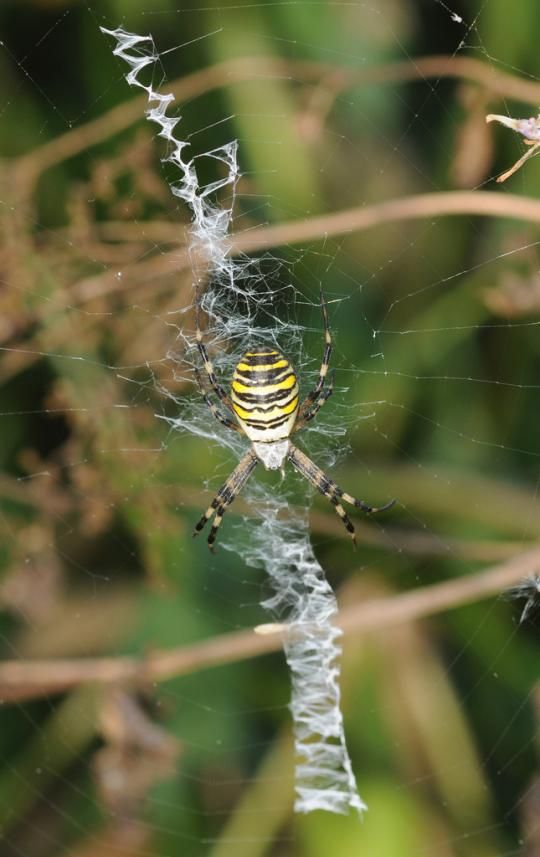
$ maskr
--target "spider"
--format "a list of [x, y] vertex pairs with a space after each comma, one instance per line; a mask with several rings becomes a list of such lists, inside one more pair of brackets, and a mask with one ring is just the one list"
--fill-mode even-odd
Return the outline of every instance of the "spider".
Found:
[[197, 382], [205, 401], [214, 417], [228, 428], [247, 436], [252, 445], [228, 478], [196, 525], [193, 534], [198, 535], [215, 513], [214, 521], [207, 540], [209, 548], [213, 550], [216, 536], [226, 510], [241, 490], [260, 460], [267, 470], [283, 469], [285, 459], [321, 493], [331, 502], [356, 546], [354, 527], [340, 501], [344, 501], [370, 514], [387, 510], [395, 504], [394, 500], [379, 508], [373, 507], [345, 492], [299, 449], [290, 441], [290, 437], [314, 418], [333, 392], [333, 376], [325, 387], [332, 347], [332, 342], [326, 302], [321, 289], [320, 297], [324, 327], [324, 352], [317, 382], [300, 405], [297, 376], [288, 359], [278, 350], [267, 348], [246, 351], [235, 367], [230, 396], [219, 383], [203, 341], [199, 316], [200, 304], [196, 301], [196, 343], [210, 386], [218, 399], [236, 421], [223, 413], [211, 399], [202, 382], [200, 372], [196, 369]]

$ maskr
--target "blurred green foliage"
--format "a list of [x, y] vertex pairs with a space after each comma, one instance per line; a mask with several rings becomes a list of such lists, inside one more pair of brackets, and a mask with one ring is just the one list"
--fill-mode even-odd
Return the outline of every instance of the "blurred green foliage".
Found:
[[[246, 57], [243, 76], [224, 73], [181, 106], [182, 132], [200, 152], [238, 136], [242, 168], [238, 228], [291, 221], [416, 193], [479, 187], [522, 152], [517, 140], [498, 132], [496, 160], [483, 119], [488, 108], [528, 116], [531, 106], [496, 98], [471, 81], [438, 78], [342, 85], [341, 72], [401, 61], [411, 66], [424, 54], [463, 55], [528, 76], [536, 74], [536, 4], [529, 0], [511, 15], [505, 0], [452, 4], [466, 24], [453, 23], [445, 3], [394, 0], [375, 10], [360, 4], [223, 2], [181, 10], [176, 2], [30, 0], [1, 4], [0, 207], [2, 277], [0, 326], [1, 510], [0, 630], [4, 660], [134, 654], [182, 646], [269, 620], [259, 606], [266, 581], [225, 550], [209, 558], [205, 544], [191, 541], [191, 527], [211, 491], [231, 468], [229, 456], [204, 441], [172, 433], [157, 416], [176, 412], [160, 387], [179, 397], [194, 395], [185, 371], [165, 355], [180, 350], [175, 328], [191, 298], [191, 271], [171, 263], [190, 218], [166, 188], [160, 149], [139, 110], [117, 130], [113, 118], [133, 97], [98, 25], [151, 32], [161, 50], [183, 46], [165, 57], [164, 76], [179, 83], [198, 70]], [[346, 731], [361, 792], [371, 807], [365, 821], [318, 814], [292, 817], [292, 756], [286, 667], [277, 653], [156, 682], [105, 689], [83, 684], [71, 692], [3, 704], [0, 710], [0, 830], [2, 855], [169, 855], [317, 857], [514, 854], [535, 835], [528, 795], [535, 775], [535, 685], [539, 663], [534, 621], [519, 628], [519, 605], [494, 599], [345, 641], [343, 696]], [[520, 221], [462, 216], [389, 224], [311, 243], [305, 251], [275, 248], [290, 258], [296, 283], [308, 299], [296, 307], [314, 375], [320, 353], [319, 282], [331, 299], [338, 387], [325, 419], [346, 427], [350, 453], [335, 474], [355, 493], [374, 501], [395, 495], [400, 503], [384, 522], [358, 523], [365, 542], [355, 555], [329, 508], [315, 500], [314, 548], [344, 604], [464, 577], [537, 543], [539, 311], [537, 227]], [[513, 180], [512, 191], [535, 197], [540, 189], [540, 167], [534, 159]]]

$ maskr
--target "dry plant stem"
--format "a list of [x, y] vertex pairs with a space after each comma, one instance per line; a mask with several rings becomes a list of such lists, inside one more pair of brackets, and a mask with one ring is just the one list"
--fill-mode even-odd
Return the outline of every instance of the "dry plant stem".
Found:
[[257, 229], [233, 237], [231, 253], [247, 252], [346, 234], [365, 230], [392, 222], [456, 215], [502, 217], [540, 223], [540, 201], [516, 195], [477, 191], [451, 191], [437, 193], [413, 195], [367, 206], [359, 207], [300, 221], [295, 221]]
[[[218, 636], [206, 641], [168, 651], [155, 652], [144, 659], [124, 657], [38, 661], [0, 661], [0, 701], [15, 702], [64, 691], [85, 682], [107, 683], [160, 681], [227, 663], [238, 661], [279, 650], [281, 646], [280, 634], [257, 634], [252, 630]], [[377, 599], [346, 607], [341, 611], [339, 625], [347, 633], [378, 631], [386, 627], [416, 619], [494, 596], [531, 574], [536, 573], [540, 562], [540, 545], [516, 556], [510, 560], [469, 576], [451, 580], [418, 590], [383, 599]]]
[[[437, 193], [413, 195], [367, 206], [363, 206], [316, 217], [256, 228], [233, 236], [230, 253], [234, 255], [258, 251], [275, 247], [362, 231], [392, 222], [456, 215], [503, 217], [536, 223], [540, 223], [540, 202], [536, 199], [510, 194], [476, 191], [450, 191]], [[174, 269], [184, 269], [186, 262], [185, 257], [176, 250], [161, 257], [160, 270], [169, 272]]]
[[[476, 191], [457, 191], [415, 195], [372, 205], [338, 212], [314, 218], [252, 229], [232, 237], [231, 255], [258, 251], [287, 244], [294, 244], [361, 231], [394, 222], [435, 217], [464, 215], [498, 217], [540, 223], [540, 202], [534, 199], [511, 194]], [[157, 276], [162, 276], [187, 269], [188, 259], [184, 244], [181, 250], [177, 249], [125, 268], [120, 279], [116, 271], [90, 277], [76, 283], [70, 291], [70, 302], [79, 305], [119, 290], [128, 290], [134, 283], [141, 284]], [[20, 355], [11, 373], [19, 371], [42, 354]], [[164, 238], [169, 241], [171, 224], [164, 224]]]
[[[327, 214], [319, 217], [254, 228], [248, 231], [233, 235], [231, 254], [247, 253], [278, 246], [285, 242], [298, 243], [304, 240], [366, 230], [392, 222], [425, 218], [431, 216], [453, 216], [462, 215], [504, 217], [536, 223], [540, 222], [540, 202], [535, 199], [514, 194], [500, 194], [484, 191], [450, 191], [407, 196], [379, 203]], [[171, 271], [176, 258], [179, 270], [186, 267], [185, 245], [180, 242], [178, 225], [166, 222], [153, 222], [150, 240], [160, 243], [175, 243], [175, 250], [165, 255], [160, 267], [161, 272]], [[146, 225], [126, 224], [103, 223], [99, 228], [104, 236], [120, 238], [124, 229], [133, 241], [146, 231]], [[91, 297], [80, 293], [79, 300]], [[96, 282], [100, 280], [98, 276], [93, 278]], [[150, 260], [147, 265], [156, 260]]]
[[[317, 83], [331, 73], [342, 80], [341, 90], [353, 85], [403, 82], [433, 78], [463, 78], [474, 81], [498, 96], [513, 98], [537, 106], [540, 102], [540, 84], [529, 80], [523, 80], [506, 72], [497, 71], [480, 61], [472, 58], [435, 55], [409, 61], [382, 64], [361, 71], [323, 63], [297, 62], [269, 57], [245, 57], [220, 63], [172, 82], [171, 89], [178, 103], [184, 103], [211, 90], [264, 75], [283, 75], [294, 80]], [[71, 131], [18, 159], [17, 167], [29, 182], [33, 182], [45, 170], [115, 135], [141, 120], [146, 106], [145, 96], [140, 96], [120, 105], [101, 117]]]
[[[323, 215], [319, 217], [254, 228], [232, 236], [230, 255], [251, 253], [288, 244], [294, 244], [362, 231], [392, 222], [459, 215], [502, 217], [540, 224], [540, 202], [534, 199], [511, 194], [476, 191], [451, 191], [431, 194], [420, 194]], [[121, 281], [114, 272], [93, 276], [74, 285], [70, 292], [70, 299], [78, 305], [120, 289], [126, 289], [132, 277], [138, 284], [147, 277], [168, 274], [186, 269], [188, 258], [184, 245], [179, 245], [180, 249], [176, 249], [136, 265], [132, 265], [123, 270]], [[171, 224], [163, 223], [163, 241], [171, 241]]]
[[536, 142], [524, 141], [532, 147], [527, 151], [524, 154], [514, 165], [501, 175], [497, 177], [496, 181], [500, 184], [504, 182], [520, 169], [523, 164], [537, 152], [540, 147], [540, 143]]
[[[391, 550], [398, 550], [410, 556], [429, 557], [449, 557], [480, 562], [498, 562], [513, 557], [525, 547], [524, 543], [515, 541], [473, 540], [450, 538], [441, 539], [432, 534], [417, 530], [409, 530], [387, 525], [383, 529], [375, 524], [355, 520], [358, 539], [363, 545], [369, 545]], [[340, 521], [322, 512], [312, 511], [310, 515], [312, 530], [319, 534], [340, 536], [342, 527]], [[245, 514], [250, 514], [247, 508]]]

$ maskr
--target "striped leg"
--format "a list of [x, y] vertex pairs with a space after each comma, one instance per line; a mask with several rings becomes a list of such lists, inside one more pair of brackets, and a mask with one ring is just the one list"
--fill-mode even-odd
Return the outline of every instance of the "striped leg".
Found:
[[220, 489], [210, 505], [195, 527], [193, 536], [197, 536], [202, 530], [215, 512], [215, 519], [208, 538], [208, 545], [212, 550], [215, 541], [216, 535], [227, 507], [231, 504], [251, 474], [258, 462], [258, 458], [251, 448], [243, 458]]
[[219, 528], [221, 525], [223, 517], [225, 513], [226, 509], [223, 505], [217, 506], [217, 508], [213, 523], [208, 537], [207, 544], [211, 551], [214, 551], [214, 545]]
[[238, 432], [242, 432], [240, 426], [221, 413], [212, 401], [204, 388], [199, 370], [195, 366], [195, 373], [197, 382], [201, 393], [213, 416], [220, 422], [228, 428]]
[[226, 392], [217, 380], [212, 362], [210, 361], [206, 347], [204, 344], [202, 334], [200, 327], [200, 305], [198, 299], [195, 304], [196, 340], [198, 350], [206, 373], [210, 384], [214, 392], [221, 402], [229, 411], [233, 412], [232, 404], [230, 399]]
[[311, 409], [311, 406], [318, 400], [324, 385], [326, 376], [328, 371], [330, 358], [332, 350], [332, 341], [329, 324], [327, 305], [321, 288], [320, 298], [323, 317], [324, 327], [325, 347], [318, 380], [314, 388], [306, 397], [301, 406], [299, 413], [299, 419], [303, 420]]
[[352, 523], [340, 502], [342, 500], [370, 514], [386, 510], [394, 504], [394, 500], [379, 508], [373, 507], [345, 492], [301, 451], [290, 443], [289, 445], [288, 458], [297, 471], [302, 475], [321, 493], [332, 503], [338, 515], [351, 536], [354, 545], [356, 545], [355, 531]]
[[313, 419], [328, 399], [333, 394], [334, 374], [332, 371], [331, 379], [327, 388], [323, 391], [321, 393], [318, 400], [311, 408], [308, 412], [298, 419], [294, 427], [294, 432], [296, 432], [304, 427], [305, 424]]

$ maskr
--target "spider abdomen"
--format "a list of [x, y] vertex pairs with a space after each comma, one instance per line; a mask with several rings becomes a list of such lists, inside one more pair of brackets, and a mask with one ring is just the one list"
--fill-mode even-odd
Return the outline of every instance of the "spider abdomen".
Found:
[[288, 359], [277, 350], [263, 349], [259, 351], [248, 351], [242, 356], [235, 369], [231, 391], [232, 406], [239, 423], [248, 437], [254, 442], [272, 443], [289, 437], [297, 417], [299, 401], [299, 389], [296, 375]]

